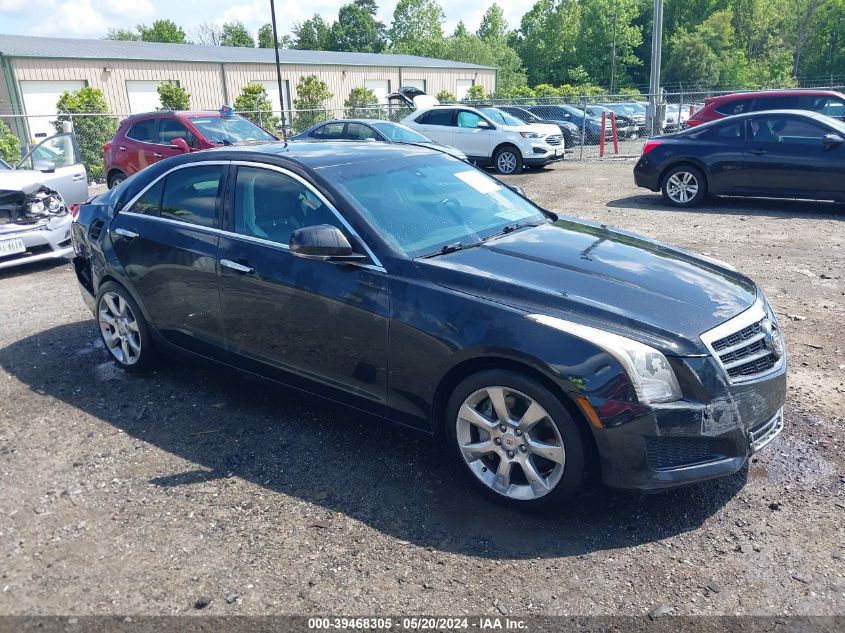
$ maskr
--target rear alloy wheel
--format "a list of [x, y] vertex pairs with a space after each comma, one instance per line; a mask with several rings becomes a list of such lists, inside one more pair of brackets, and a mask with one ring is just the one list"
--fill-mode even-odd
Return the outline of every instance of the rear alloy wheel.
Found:
[[584, 452], [582, 440], [574, 422], [557, 398], [541, 385], [519, 374], [508, 371], [493, 370], [480, 373], [467, 379], [457, 388], [450, 401], [447, 423], [453, 449], [463, 466], [487, 493], [511, 505], [524, 508], [551, 507], [572, 496], [579, 488], [584, 474]]
[[692, 207], [703, 201], [706, 196], [706, 181], [702, 172], [695, 167], [683, 165], [673, 168], [663, 177], [662, 192], [664, 198], [669, 204], [679, 207]]
[[112, 282], [108, 282], [101, 287], [97, 301], [97, 319], [104, 345], [117, 364], [127, 371], [136, 372], [144, 371], [151, 364], [154, 354], [147, 326], [139, 307], [124, 288]]
[[498, 173], [505, 175], [510, 175], [522, 173], [523, 165], [522, 156], [518, 150], [512, 147], [504, 147], [496, 152], [494, 159], [494, 164]]
[[108, 178], [108, 188], [113, 189], [127, 179], [126, 175], [121, 172], [117, 172]]

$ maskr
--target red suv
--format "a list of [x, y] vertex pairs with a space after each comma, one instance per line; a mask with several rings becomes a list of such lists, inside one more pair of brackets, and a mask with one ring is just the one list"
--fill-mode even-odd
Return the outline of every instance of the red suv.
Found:
[[824, 90], [783, 90], [729, 94], [705, 99], [703, 108], [697, 111], [688, 119], [687, 126], [697, 125], [729, 116], [757, 111], [791, 109], [814, 111], [838, 119], [845, 120], [845, 95], [836, 91]]
[[279, 139], [260, 127], [239, 115], [218, 112], [163, 111], [130, 116], [123, 120], [116, 134], [103, 148], [108, 187], [112, 188], [130, 176], [149, 165], [169, 157], [184, 153], [228, 145], [271, 142]]

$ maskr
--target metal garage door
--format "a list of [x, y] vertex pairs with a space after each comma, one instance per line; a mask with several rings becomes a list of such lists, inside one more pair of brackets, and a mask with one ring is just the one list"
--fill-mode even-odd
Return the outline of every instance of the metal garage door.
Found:
[[465, 80], [459, 79], [456, 83], [456, 87], [457, 89], [455, 95], [458, 100], [465, 100], [468, 96], [469, 90], [473, 84], [473, 80]]
[[157, 92], [157, 88], [164, 82], [160, 81], [142, 81], [132, 80], [126, 82], [126, 86], [130, 108], [130, 113], [134, 114], [154, 111], [161, 107], [160, 97]]
[[62, 94], [67, 91], [76, 91], [86, 86], [85, 80], [61, 81], [20, 81], [19, 84], [24, 108], [26, 115], [48, 115], [27, 118], [32, 139], [42, 139], [57, 133], [52, 123], [56, 118], [57, 110], [56, 105]]
[[390, 92], [390, 80], [365, 80], [365, 88], [372, 90], [375, 94], [380, 104], [387, 103], [387, 97]]
[[[270, 100], [273, 112], [278, 114], [281, 109], [281, 102], [279, 97], [278, 80], [260, 80], [249, 83], [256, 83], [262, 85], [265, 89]], [[285, 95], [284, 95], [286, 103], [289, 102], [289, 86], [287, 80], [283, 80], [282, 84]]]

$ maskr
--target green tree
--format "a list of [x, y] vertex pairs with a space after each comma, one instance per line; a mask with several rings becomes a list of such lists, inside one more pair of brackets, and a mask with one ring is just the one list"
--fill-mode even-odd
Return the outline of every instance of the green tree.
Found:
[[139, 34], [135, 31], [129, 29], [117, 28], [108, 29], [108, 33], [105, 38], [109, 40], [126, 41], [137, 41], [141, 39]]
[[292, 30], [293, 34], [293, 44], [292, 48], [304, 50], [330, 50], [330, 28], [319, 14], [315, 13], [313, 17], [300, 23], [295, 23]]
[[341, 51], [370, 52], [377, 53], [384, 49], [383, 27], [367, 9], [356, 3], [351, 3], [342, 6], [339, 11], [338, 19], [332, 26], [330, 30], [330, 45], [332, 50]]
[[[116, 133], [118, 126], [118, 120], [108, 113], [108, 107], [102, 90], [87, 86], [73, 92], [64, 92], [56, 104], [57, 111], [61, 112], [54, 124], [56, 131], [60, 132], [64, 121], [72, 121], [84, 164], [91, 182], [105, 182], [102, 148]], [[93, 115], [71, 117], [72, 114], [83, 114]]]
[[169, 110], [182, 111], [190, 109], [190, 94], [177, 83], [168, 81], [160, 84], [157, 88], [162, 110]]
[[234, 102], [234, 109], [243, 117], [248, 119], [270, 131], [275, 132], [278, 126], [279, 118], [272, 114], [272, 104], [264, 86], [260, 84], [246, 84]]
[[259, 48], [274, 48], [273, 28], [271, 23], [266, 23], [259, 28], [257, 36], [257, 43]]
[[475, 84], [469, 87], [465, 101], [483, 101], [486, 97], [486, 92], [483, 86], [478, 84]]
[[160, 19], [153, 22], [151, 26], [139, 25], [136, 27], [142, 41], [151, 42], [174, 43], [178, 43], [182, 44], [186, 43], [186, 39], [184, 30], [171, 20], [165, 19]]
[[0, 120], [0, 157], [8, 163], [13, 166], [21, 160], [21, 144], [19, 139], [5, 123]]
[[639, 14], [639, 0], [591, 0], [581, 5], [581, 18], [576, 41], [576, 62], [584, 68], [591, 81], [609, 86], [631, 79], [627, 69], [640, 65], [641, 61], [635, 56], [635, 51], [642, 41], [641, 27], [633, 24], [633, 19]]
[[321, 121], [326, 120], [329, 116], [325, 102], [333, 96], [329, 89], [328, 84], [313, 75], [302, 76], [297, 83], [296, 88], [297, 97], [294, 101], [294, 107], [297, 111], [293, 123], [294, 130], [302, 131]]
[[483, 16], [479, 27], [476, 33], [482, 40], [498, 44], [506, 39], [508, 28], [503, 9], [498, 4], [494, 3], [488, 7]]
[[428, 40], [443, 40], [442, 26], [446, 18], [444, 11], [436, 0], [399, 0], [393, 14], [393, 22], [389, 32], [391, 42], [394, 47], [407, 46], [413, 46], [415, 42], [424, 42]]
[[483, 40], [475, 34], [466, 33], [462, 35], [457, 33], [443, 41], [439, 57], [446, 59], [495, 67], [498, 69], [497, 90], [506, 92], [527, 85], [526, 75], [520, 59], [516, 52], [503, 41], [493, 43]]
[[[255, 47], [255, 42], [251, 34], [244, 24], [238, 21], [223, 24], [222, 29], [220, 43], [223, 46], [238, 47]], [[271, 35], [271, 47], [272, 45], [272, 33]]]
[[567, 70], [578, 66], [576, 44], [580, 27], [582, 5], [576, 0], [540, 0], [523, 16], [519, 28], [511, 38], [511, 44], [519, 55], [527, 71], [528, 82], [532, 85], [543, 83], [561, 83], [571, 80]]
[[378, 99], [375, 93], [370, 89], [363, 87], [356, 87], [351, 90], [349, 96], [344, 102], [345, 111], [344, 116], [347, 118], [369, 118], [373, 117], [373, 110], [378, 104]]

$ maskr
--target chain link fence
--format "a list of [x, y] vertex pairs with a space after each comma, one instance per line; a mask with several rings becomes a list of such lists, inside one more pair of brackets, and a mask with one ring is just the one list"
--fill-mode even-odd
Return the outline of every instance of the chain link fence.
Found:
[[[647, 137], [678, 131], [685, 128], [689, 117], [701, 107], [706, 98], [735, 91], [699, 91], [695, 92], [664, 92], [660, 94], [547, 96], [513, 99], [490, 98], [483, 101], [461, 101], [463, 105], [479, 107], [492, 106], [500, 108], [511, 116], [526, 122], [553, 121], [561, 127], [567, 149], [566, 158], [570, 160], [591, 160], [638, 157]], [[103, 147], [113, 136], [126, 114], [98, 114], [65, 113], [56, 115], [0, 115], [1, 119], [21, 141], [22, 154], [35, 144], [62, 129], [62, 122], [67, 121], [75, 132], [91, 182], [104, 182]], [[407, 106], [392, 105], [356, 106], [339, 109], [290, 109], [282, 111], [243, 111], [237, 112], [280, 137], [291, 138], [319, 122], [334, 119], [352, 118], [400, 121], [413, 111]], [[831, 89], [843, 91], [842, 85]]]

